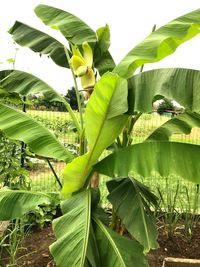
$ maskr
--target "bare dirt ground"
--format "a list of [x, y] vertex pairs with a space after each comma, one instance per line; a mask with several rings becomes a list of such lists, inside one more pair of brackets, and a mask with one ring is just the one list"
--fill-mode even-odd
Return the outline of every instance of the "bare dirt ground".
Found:
[[[159, 249], [152, 251], [148, 254], [148, 259], [150, 267], [161, 267], [163, 261], [165, 257], [172, 257], [187, 258], [200, 259], [200, 234], [199, 236], [200, 228], [200, 223], [198, 223], [196, 227], [190, 240], [185, 238], [181, 232], [177, 232], [174, 236], [170, 237], [167, 234], [163, 229], [159, 231], [159, 237], [158, 239], [160, 247]], [[53, 260], [48, 248], [51, 243], [55, 240], [54, 235], [52, 231], [51, 225], [47, 225], [42, 229], [37, 229], [27, 236], [22, 247], [22, 248], [18, 254], [17, 267], [23, 267], [21, 266], [32, 267], [55, 267]], [[2, 259], [0, 263], [0, 267], [5, 267], [7, 261]]]

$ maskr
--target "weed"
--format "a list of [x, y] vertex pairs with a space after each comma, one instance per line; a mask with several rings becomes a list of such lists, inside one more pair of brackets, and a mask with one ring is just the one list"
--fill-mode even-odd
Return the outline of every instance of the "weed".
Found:
[[157, 189], [158, 191], [160, 203], [160, 212], [158, 212], [159, 216], [161, 215], [161, 216], [164, 221], [165, 227], [167, 234], [169, 237], [173, 236], [174, 233], [178, 224], [178, 222], [180, 218], [180, 214], [176, 207], [177, 207], [177, 201], [180, 185], [178, 181], [177, 184], [175, 188], [175, 192], [172, 191], [167, 178], [166, 177], [165, 183], [166, 181], [165, 188], [165, 194], [163, 194], [162, 189], [158, 187]]
[[25, 226], [26, 226], [23, 221], [23, 219], [18, 219], [16, 220], [11, 222], [9, 225], [5, 234], [0, 242], [0, 250], [1, 250], [0, 254], [1, 256], [3, 251], [6, 252], [7, 258], [2, 259], [2, 260], [6, 260], [8, 262], [7, 267], [16, 266], [17, 260], [17, 253], [22, 247], [22, 245], [23, 241], [29, 230], [29, 226], [25, 231]]
[[199, 192], [198, 187], [196, 191], [195, 189], [194, 197], [192, 199], [190, 196], [189, 191], [187, 187], [185, 187], [185, 194], [187, 202], [187, 205], [185, 202], [183, 208], [184, 210], [183, 215], [183, 219], [184, 233], [185, 231], [184, 236], [185, 236], [187, 240], [191, 240], [191, 239], [193, 232], [194, 229], [199, 219], [198, 211], [199, 201]]

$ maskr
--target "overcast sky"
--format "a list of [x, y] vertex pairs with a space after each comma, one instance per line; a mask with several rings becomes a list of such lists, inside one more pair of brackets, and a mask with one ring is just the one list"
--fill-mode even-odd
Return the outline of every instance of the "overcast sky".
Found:
[[[110, 51], [117, 64], [135, 45], [146, 37], [151, 31], [153, 25], [156, 24], [157, 28], [174, 19], [179, 16], [200, 8], [200, 0], [140, 0], [136, 1], [126, 0], [121, 1], [107, 0], [96, 1], [92, 0], [21, 0], [6, 0], [1, 3], [0, 18], [0, 61], [4, 63], [0, 65], [1, 69], [11, 68], [11, 64], [6, 63], [6, 59], [14, 57], [15, 49], [12, 39], [7, 32], [10, 27], [14, 24], [15, 20], [19, 20], [31, 26], [48, 33], [62, 41], [64, 39], [59, 32], [52, 30], [45, 26], [34, 13], [33, 9], [39, 4], [45, 4], [60, 8], [74, 14], [82, 19], [95, 30], [107, 23], [111, 31], [111, 44]], [[56, 89], [63, 93], [73, 85], [69, 72], [65, 69], [57, 66], [49, 59], [45, 57], [41, 58], [33, 52], [28, 49], [20, 48], [17, 54], [16, 67], [18, 69], [30, 72], [46, 81]], [[180, 47], [173, 55], [163, 60], [159, 63], [146, 65], [145, 69], [164, 67], [184, 67], [200, 69], [200, 35]]]

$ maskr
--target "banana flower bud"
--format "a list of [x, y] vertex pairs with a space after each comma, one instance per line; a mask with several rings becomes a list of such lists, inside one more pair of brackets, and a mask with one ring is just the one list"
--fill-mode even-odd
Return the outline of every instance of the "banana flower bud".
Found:
[[92, 50], [90, 46], [87, 42], [82, 43], [83, 53], [82, 55], [81, 52], [76, 47], [72, 46], [72, 49], [73, 55], [70, 60], [70, 63], [75, 75], [81, 78], [81, 84], [83, 88], [84, 89], [93, 88], [95, 84], [96, 81], [94, 72], [92, 68], [93, 62], [93, 54]]

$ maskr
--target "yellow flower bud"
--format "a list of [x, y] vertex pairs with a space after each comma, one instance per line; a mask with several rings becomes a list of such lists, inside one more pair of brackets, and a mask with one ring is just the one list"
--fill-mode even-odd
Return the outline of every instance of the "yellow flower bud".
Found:
[[73, 55], [71, 59], [70, 58], [70, 63], [72, 67], [75, 74], [76, 76], [77, 69], [81, 67], [81, 66], [85, 66], [87, 68], [86, 64], [85, 63], [84, 59], [83, 59], [80, 57], [76, 55]]
[[92, 68], [93, 62], [93, 52], [90, 46], [87, 42], [85, 42], [82, 44], [83, 52], [83, 56], [87, 66], [91, 68]]
[[84, 90], [85, 89], [90, 88], [90, 87], [94, 87], [96, 80], [95, 81], [95, 76], [94, 71], [90, 68], [88, 68], [87, 73], [81, 77], [81, 84]]
[[74, 71], [74, 72], [76, 76], [81, 77], [87, 73], [88, 67], [84, 65], [79, 67]]

